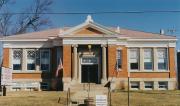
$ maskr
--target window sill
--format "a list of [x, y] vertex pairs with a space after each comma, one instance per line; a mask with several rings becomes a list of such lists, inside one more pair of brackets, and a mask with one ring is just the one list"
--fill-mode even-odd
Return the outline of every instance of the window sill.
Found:
[[169, 73], [171, 71], [130, 71], [130, 73]]
[[17, 73], [48, 73], [50, 71], [13, 71], [12, 73], [16, 74]]

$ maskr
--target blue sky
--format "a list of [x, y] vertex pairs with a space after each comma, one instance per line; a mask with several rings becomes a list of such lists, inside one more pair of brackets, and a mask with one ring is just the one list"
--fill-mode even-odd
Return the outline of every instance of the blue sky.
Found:
[[[180, 0], [53, 0], [52, 10], [50, 11], [55, 12], [92, 12], [113, 11], [144, 11], [155, 10], [153, 11], [160, 10], [180, 10]], [[180, 13], [155, 13], [133, 14], [125, 14], [121, 13], [123, 14], [100, 14], [92, 15], [94, 21], [100, 24], [107, 26], [114, 26], [112, 27], [121, 26], [119, 27], [125, 28], [143, 31], [148, 32], [159, 33], [159, 29], [164, 29], [166, 33], [167, 34], [171, 34], [166, 31], [169, 29], [176, 29], [176, 32], [172, 34], [175, 35], [179, 38], [180, 38]], [[83, 22], [88, 14], [74, 15], [68, 15], [62, 14], [60, 15], [49, 15], [50, 18], [52, 22], [52, 26], [50, 27], [56, 27], [73, 26], [77, 25]], [[11, 11], [18, 12], [20, 12], [32, 2], [34, 0], [12, 0], [16, 3], [11, 6]], [[178, 43], [177, 48], [180, 49], [180, 43]]]

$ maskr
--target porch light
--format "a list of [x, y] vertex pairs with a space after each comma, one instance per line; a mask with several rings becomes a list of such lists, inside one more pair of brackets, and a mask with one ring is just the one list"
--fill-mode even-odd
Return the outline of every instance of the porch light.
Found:
[[89, 52], [90, 51], [91, 51], [92, 46], [90, 45], [88, 45]]

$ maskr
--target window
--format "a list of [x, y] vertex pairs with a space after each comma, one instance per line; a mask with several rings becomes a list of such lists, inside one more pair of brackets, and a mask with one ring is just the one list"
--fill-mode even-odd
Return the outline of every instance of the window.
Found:
[[159, 88], [162, 89], [168, 89], [168, 82], [166, 81], [160, 81], [159, 83], [158, 81]]
[[130, 49], [130, 69], [133, 70], [138, 70], [139, 68], [139, 49]]
[[36, 51], [34, 50], [27, 50], [27, 70], [35, 70], [36, 66]]
[[30, 92], [33, 88], [33, 90], [38, 89], [38, 85], [39, 87], [38, 82], [26, 82], [25, 84], [26, 90], [30, 90]]
[[133, 89], [139, 89], [139, 82], [130, 82], [132, 90]]
[[117, 70], [122, 68], [122, 58], [121, 54], [122, 56], [122, 51], [118, 49], [116, 54], [116, 58]]
[[12, 62], [13, 66], [13, 70], [22, 70], [22, 56], [23, 54], [22, 49], [13, 49], [13, 58]]
[[167, 49], [159, 49], [157, 50], [158, 62], [158, 69], [161, 70], [167, 70]]
[[48, 83], [42, 82], [41, 83], [41, 90], [48, 90]]
[[49, 71], [50, 65], [50, 53], [49, 49], [43, 49], [41, 50], [40, 51], [40, 64], [41, 62], [40, 67], [43, 72], [44, 71]]
[[153, 89], [153, 82], [145, 82], [144, 84], [144, 88], [149, 89]]
[[19, 90], [23, 87], [22, 83], [18, 82], [12, 82], [12, 90], [15, 91], [21, 91]]
[[152, 56], [153, 58], [153, 50], [151, 49], [144, 49], [144, 69], [147, 70], [152, 70], [153, 66], [152, 64], [153, 62], [152, 63], [153, 59]]

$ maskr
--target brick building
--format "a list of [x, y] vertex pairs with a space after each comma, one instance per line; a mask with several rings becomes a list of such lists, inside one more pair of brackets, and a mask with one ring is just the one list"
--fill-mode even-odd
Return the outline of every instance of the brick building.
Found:
[[[28, 90], [34, 88], [38, 90], [52, 90], [57, 88], [65, 90], [69, 87], [73, 88], [74, 86], [89, 82], [99, 85], [103, 85], [110, 81], [111, 81], [111, 89], [122, 89], [127, 88], [127, 79], [129, 74], [131, 89], [140, 89], [145, 90], [151, 89], [158, 90], [165, 89], [172, 90], [176, 88], [176, 80], [175, 57], [176, 37], [164, 35], [165, 34], [156, 34], [137, 31], [119, 28], [106, 27], [96, 23], [92, 19], [89, 15], [86, 20], [82, 24], [72, 27], [67, 27], [56, 29], [51, 29], [43, 31], [29, 33], [16, 35], [5, 37], [0, 39], [3, 43], [3, 66], [6, 67], [12, 68], [13, 72], [13, 82], [9, 89], [12, 90]], [[63, 69], [59, 71], [58, 78], [55, 76], [57, 67], [60, 62], [62, 59]]]

